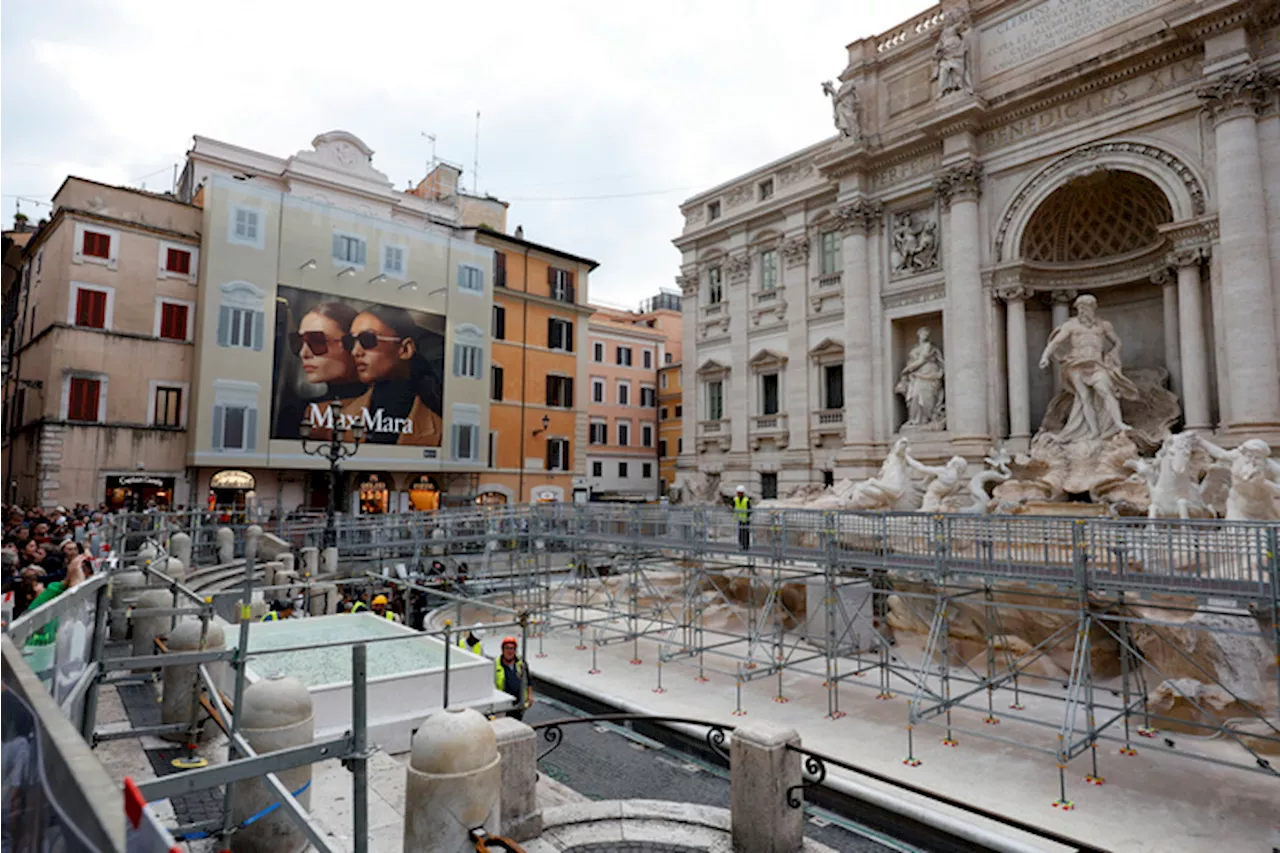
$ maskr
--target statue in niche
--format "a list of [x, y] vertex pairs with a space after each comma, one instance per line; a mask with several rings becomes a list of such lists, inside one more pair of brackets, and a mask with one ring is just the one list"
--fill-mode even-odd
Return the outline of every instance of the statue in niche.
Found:
[[842, 82], [837, 90], [832, 81], [827, 81], [822, 84], [822, 91], [831, 98], [834, 122], [841, 135], [856, 142], [861, 139], [860, 113], [860, 100], [853, 80]]
[[895, 214], [892, 235], [892, 271], [896, 274], [911, 274], [934, 269], [938, 266], [938, 243], [937, 224], [932, 218], [917, 211]]
[[1095, 296], [1084, 294], [1075, 301], [1077, 315], [1052, 331], [1039, 362], [1040, 369], [1048, 369], [1052, 361], [1059, 362], [1064, 392], [1073, 396], [1071, 410], [1066, 422], [1056, 435], [1057, 441], [1063, 444], [1083, 439], [1105, 439], [1131, 429], [1122, 416], [1120, 399], [1138, 399], [1138, 388], [1121, 372], [1121, 341], [1110, 323], [1097, 317]]
[[955, 92], [972, 93], [973, 89], [972, 77], [969, 66], [969, 45], [968, 40], [969, 26], [967, 17], [961, 13], [949, 13], [934, 50], [932, 64], [931, 79], [939, 84], [939, 97]]
[[904, 426], [928, 429], [942, 429], [945, 425], [945, 408], [944, 385], [945, 366], [942, 353], [930, 340], [930, 329], [922, 326], [917, 332], [918, 342], [910, 351], [894, 391], [903, 396], [907, 406], [908, 416]]

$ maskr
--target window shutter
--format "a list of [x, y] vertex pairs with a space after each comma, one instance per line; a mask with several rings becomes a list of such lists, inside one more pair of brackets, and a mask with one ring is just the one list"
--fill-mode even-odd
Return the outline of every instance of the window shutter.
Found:
[[567, 285], [566, 286], [566, 301], [572, 303], [576, 302], [575, 295], [575, 274], [571, 271], [565, 273]]
[[223, 425], [225, 413], [224, 407], [215, 405], [213, 409], [213, 424], [212, 449], [221, 451], [223, 442]]
[[555, 442], [551, 440], [546, 441], [546, 470], [554, 470], [554, 452]]
[[495, 252], [494, 263], [494, 282], [496, 286], [506, 286], [506, 257], [504, 253], [500, 252]]
[[574, 332], [573, 322], [568, 322], [563, 324], [565, 339], [565, 347], [568, 352], [574, 352]]
[[467, 269], [463, 266], [459, 265], [457, 269], [457, 285], [458, 289], [462, 290], [466, 289], [467, 282], [466, 277]]
[[554, 393], [557, 377], [546, 377], [546, 391], [545, 395], [546, 399], [546, 405], [551, 406], [555, 405], [555, 393]]
[[461, 354], [462, 350], [460, 344], [455, 343], [453, 350], [452, 369], [452, 373], [455, 377], [461, 375]]
[[567, 378], [563, 380], [565, 388], [565, 401], [564, 405], [569, 408], [572, 408], [574, 404], [574, 380], [571, 378]]
[[358, 259], [357, 263], [362, 266], [366, 264], [367, 258], [367, 244], [365, 240], [361, 240], [356, 243]]
[[256, 451], [257, 419], [257, 411], [256, 407], [246, 408], [245, 421], [245, 432], [243, 446], [246, 451]]
[[264, 346], [264, 333], [265, 313], [262, 311], [255, 311], [253, 318], [253, 349], [260, 352]]
[[219, 310], [219, 315], [217, 335], [217, 341], [219, 346], [226, 347], [230, 345], [230, 328], [232, 320], [232, 311], [229, 307], [223, 306]]
[[556, 269], [553, 267], [548, 267], [548, 280], [549, 294], [554, 295], [554, 288], [556, 280]]
[[335, 260], [345, 260], [343, 248], [343, 242], [341, 236], [337, 234], [334, 234], [332, 240], [332, 255]]
[[556, 321], [552, 318], [548, 318], [547, 344], [549, 348], [556, 348]]

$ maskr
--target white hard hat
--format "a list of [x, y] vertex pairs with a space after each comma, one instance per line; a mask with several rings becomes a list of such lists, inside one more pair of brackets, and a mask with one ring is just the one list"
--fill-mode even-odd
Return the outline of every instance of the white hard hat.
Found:
[[745, 486], [740, 484], [737, 488], [737, 492], [741, 493], [746, 491]]

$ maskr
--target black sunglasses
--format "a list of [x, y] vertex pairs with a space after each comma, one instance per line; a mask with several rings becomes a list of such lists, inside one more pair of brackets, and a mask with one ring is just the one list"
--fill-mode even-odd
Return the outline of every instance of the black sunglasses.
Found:
[[344, 348], [348, 351], [353, 351], [356, 344], [359, 344], [362, 349], [369, 351], [375, 349], [380, 341], [399, 341], [403, 339], [398, 336], [380, 336], [373, 332], [366, 330], [356, 335], [348, 334], [344, 335], [341, 340]]
[[343, 338], [330, 338], [319, 331], [300, 332], [292, 332], [288, 333], [288, 344], [291, 351], [294, 355], [299, 355], [303, 344], [307, 346], [314, 355], [323, 355], [327, 354], [330, 342], [337, 343], [341, 342]]

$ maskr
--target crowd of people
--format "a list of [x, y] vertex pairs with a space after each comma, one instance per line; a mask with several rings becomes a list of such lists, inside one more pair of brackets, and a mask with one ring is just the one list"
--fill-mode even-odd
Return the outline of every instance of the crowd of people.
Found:
[[99, 534], [105, 523], [106, 509], [78, 503], [72, 510], [61, 506], [50, 509], [7, 506], [0, 510], [3, 516], [3, 594], [7, 620], [15, 618], [89, 577], [110, 549], [104, 537]]

